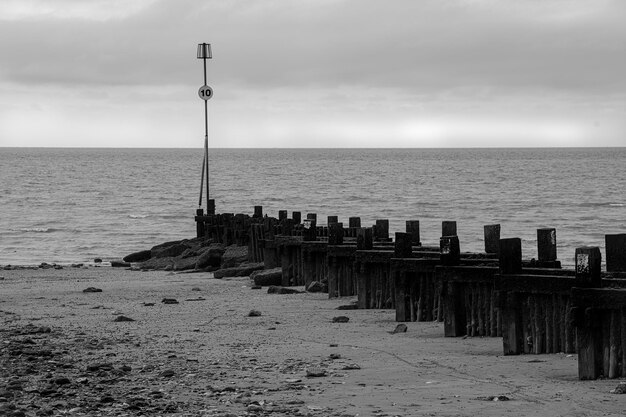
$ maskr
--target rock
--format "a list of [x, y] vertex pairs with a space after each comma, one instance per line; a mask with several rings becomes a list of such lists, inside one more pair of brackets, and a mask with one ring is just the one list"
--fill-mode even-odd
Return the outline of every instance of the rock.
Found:
[[332, 322], [335, 323], [347, 323], [349, 320], [349, 318], [345, 316], [336, 316], [338, 317], [333, 317]]
[[321, 292], [324, 290], [324, 286], [321, 282], [315, 281], [314, 281], [310, 283], [306, 289], [307, 292]]
[[362, 368], [359, 365], [355, 364], [348, 364], [344, 366], [343, 365], [342, 370], [358, 370]]
[[126, 262], [133, 263], [142, 262], [146, 261], [151, 258], [151, 250], [142, 250], [144, 251], [139, 251], [128, 255], [123, 258], [123, 261]]
[[252, 310], [246, 315], [249, 317], [258, 317], [262, 315], [262, 313], [260, 311], [256, 310]]
[[182, 256], [178, 258], [177, 257], [173, 265], [173, 270], [178, 271], [187, 270], [191, 270], [196, 268], [197, 261], [199, 257], [198, 256], [188, 257], [182, 257]]
[[224, 245], [220, 244], [212, 244], [206, 248], [199, 256], [196, 263], [196, 269], [204, 269], [208, 267], [219, 267], [222, 261], [222, 257], [225, 251]]
[[176, 258], [170, 257], [163, 258], [152, 258], [138, 265], [140, 269], [153, 270], [165, 270], [168, 266], [171, 268], [176, 260]]
[[393, 334], [407, 332], [408, 327], [404, 324], [398, 324], [394, 330], [388, 333]]
[[254, 271], [249, 277], [254, 281], [255, 285], [262, 286], [280, 286], [282, 283], [282, 267], [270, 269]]
[[256, 285], [249, 287], [253, 290], [263, 289], [261, 288], [263, 287]]
[[114, 322], [131, 322], [135, 321], [135, 320], [126, 316], [121, 315], [114, 319]]
[[94, 263], [102, 263], [102, 259], [100, 258], [95, 258], [94, 261]]
[[336, 353], [333, 353], [329, 355], [329, 357], [332, 361], [333, 360], [341, 359], [341, 355]]
[[229, 268], [238, 266], [248, 260], [248, 250], [247, 246], [232, 245], [227, 247], [222, 257], [221, 268]]
[[339, 306], [335, 309], [340, 310], [353, 310], [358, 309], [358, 305], [357, 303], [353, 303], [351, 304]]
[[186, 244], [181, 242], [179, 243], [175, 243], [170, 246], [154, 248], [151, 251], [152, 258], [177, 257], [190, 247]]
[[89, 287], [83, 290], [84, 293], [91, 293], [102, 292], [102, 289], [97, 288], [93, 287]]
[[176, 299], [172, 298], [163, 298], [162, 301], [163, 304], [179, 304], [179, 303]]
[[160, 373], [159, 376], [165, 378], [169, 378], [175, 376], [175, 371], [168, 369], [169, 370], [165, 370]]
[[610, 393], [617, 394], [626, 394], [626, 382], [620, 382], [616, 388], [610, 391]]
[[201, 288], [198, 287], [194, 287], [190, 290], [193, 291], [202, 291]]
[[59, 377], [53, 379], [52, 382], [57, 385], [66, 385], [71, 383], [71, 381], [66, 377]]
[[311, 378], [312, 377], [323, 377], [327, 375], [326, 371], [323, 369], [319, 367], [311, 367], [306, 370], [306, 376]]
[[255, 271], [264, 269], [264, 263], [244, 263], [237, 267], [228, 268], [224, 269], [220, 269], [214, 272], [214, 278], [219, 279], [227, 277], [239, 277], [248, 276]]
[[110, 260], [111, 266], [112, 267], [124, 267], [126, 268], [131, 267], [131, 264], [128, 262], [123, 261], [119, 260], [112, 260], [111, 262]]
[[115, 400], [112, 396], [108, 395], [105, 395], [101, 397], [100, 400], [101, 403], [111, 403], [115, 402]]
[[270, 286], [268, 289], [268, 294], [299, 294], [304, 292], [295, 289], [282, 287], [280, 286]]

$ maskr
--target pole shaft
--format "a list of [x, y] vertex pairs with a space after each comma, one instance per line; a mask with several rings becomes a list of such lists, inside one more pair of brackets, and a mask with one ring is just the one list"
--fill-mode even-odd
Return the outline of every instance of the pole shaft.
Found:
[[[206, 176], [206, 194], [207, 214], [210, 214], [209, 199], [210, 199], [209, 194], [209, 166], [208, 143], [208, 101], [204, 99], [205, 107], [205, 156], [206, 168], [205, 172]], [[207, 83], [206, 56], [203, 60], [204, 66], [204, 85], [208, 84]]]

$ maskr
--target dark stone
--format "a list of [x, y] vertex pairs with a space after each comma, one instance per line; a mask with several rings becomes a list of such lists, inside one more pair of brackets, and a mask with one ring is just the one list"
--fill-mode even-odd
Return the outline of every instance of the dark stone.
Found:
[[121, 315], [114, 319], [114, 322], [131, 322], [135, 321], [135, 320], [126, 316]]
[[232, 245], [227, 247], [222, 257], [221, 268], [228, 268], [235, 267], [240, 265], [248, 260], [248, 248], [245, 246]]
[[220, 269], [214, 272], [214, 278], [219, 279], [227, 277], [238, 277], [249, 276], [255, 271], [264, 269], [264, 263], [246, 263], [237, 267], [222, 269]]
[[57, 385], [66, 385], [71, 383], [71, 381], [66, 377], [60, 377], [53, 379], [52, 382]]
[[349, 318], [345, 316], [336, 316], [338, 317], [333, 317], [332, 322], [335, 323], [347, 323], [349, 320]]
[[164, 258], [152, 258], [138, 265], [141, 269], [152, 270], [164, 270], [168, 267], [172, 268], [176, 258], [168, 257]]
[[151, 254], [152, 252], [152, 258], [157, 258], [176, 257], [180, 255], [190, 247], [184, 243], [178, 243], [167, 247], [155, 249], [152, 249]]
[[137, 252], [128, 255], [123, 258], [123, 261], [131, 263], [142, 262], [146, 261], [151, 258], [151, 250], [145, 250]]
[[278, 266], [278, 268], [263, 270], [254, 271], [250, 276], [251, 279], [254, 280], [255, 285], [260, 286], [272, 286], [270, 285], [280, 286], [282, 282], [282, 268]]
[[252, 310], [246, 315], [249, 317], [258, 317], [262, 315], [262, 313], [260, 311], [256, 310]]
[[169, 378], [175, 376], [175, 371], [171, 370], [165, 370], [160, 373], [159, 376], [165, 378]]
[[102, 292], [102, 289], [97, 288], [93, 287], [89, 287], [83, 290], [84, 293], [91, 293]]
[[180, 257], [176, 259], [173, 265], [173, 270], [178, 271], [195, 269], [197, 262], [197, 261], [199, 257], [198, 256], [194, 256], [192, 257]]
[[196, 269], [204, 269], [208, 267], [219, 267], [222, 261], [222, 257], [225, 251], [223, 244], [210, 244], [200, 255], [196, 263]]
[[179, 303], [176, 299], [172, 298], [163, 298], [162, 301], [163, 304], [179, 304]]
[[113, 260], [109, 263], [111, 263], [111, 267], [123, 267], [127, 268], [131, 266], [132, 265], [128, 262], [117, 260]]
[[112, 396], [108, 395], [105, 395], [101, 397], [100, 400], [101, 403], [111, 403], [115, 402], [115, 400]]
[[335, 309], [340, 310], [353, 310], [358, 309], [358, 304], [354, 303], [356, 304], [351, 304], [339, 306]]
[[304, 292], [300, 291], [299, 291], [295, 289], [282, 287], [280, 286], [270, 286], [268, 289], [268, 294], [299, 294]]
[[102, 263], [102, 259], [100, 258], [95, 258], [94, 261], [94, 263]]
[[393, 334], [407, 332], [408, 327], [404, 324], [398, 324], [394, 330], [389, 333]]

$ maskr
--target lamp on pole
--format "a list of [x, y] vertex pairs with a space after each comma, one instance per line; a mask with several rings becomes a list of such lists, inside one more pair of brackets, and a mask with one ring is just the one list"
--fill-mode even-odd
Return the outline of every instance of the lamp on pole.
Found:
[[206, 43], [202, 43], [198, 45], [197, 54], [197, 58], [203, 60], [204, 68], [204, 84], [199, 88], [198, 93], [199, 97], [204, 100], [205, 118], [205, 142], [204, 146], [205, 150], [204, 155], [203, 168], [199, 206], [202, 206], [202, 182], [206, 181], [207, 216], [215, 213], [215, 207], [214, 200], [209, 199], [209, 169], [208, 146], [208, 101], [213, 95], [213, 89], [207, 85], [207, 71], [206, 63], [207, 59], [212, 59], [211, 45]]

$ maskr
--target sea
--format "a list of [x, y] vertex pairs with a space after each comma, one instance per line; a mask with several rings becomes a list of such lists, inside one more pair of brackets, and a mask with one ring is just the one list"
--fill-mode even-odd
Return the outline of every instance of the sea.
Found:
[[[473, 149], [209, 149], [209, 194], [216, 202], [216, 212], [253, 214], [255, 205], [262, 205], [264, 214], [277, 217], [280, 210], [316, 213], [322, 225], [327, 216], [335, 215], [346, 224], [349, 217], [360, 215], [363, 227], [374, 224], [377, 219], [388, 219], [391, 233], [405, 231], [405, 220], [419, 220], [423, 245], [438, 245], [442, 221], [456, 220], [461, 251], [484, 251], [483, 225], [501, 224], [501, 237], [518, 237], [522, 239], [523, 258], [530, 259], [537, 256], [537, 228], [556, 227], [558, 257], [564, 265], [572, 265], [575, 249], [582, 246], [599, 246], [604, 257], [605, 234], [626, 233], [626, 148]], [[60, 264], [89, 263], [98, 258], [108, 261], [168, 241], [195, 237], [194, 215], [198, 207], [207, 207], [203, 196], [200, 201], [204, 149], [0, 148], [0, 265], [37, 265], [43, 262]]]

